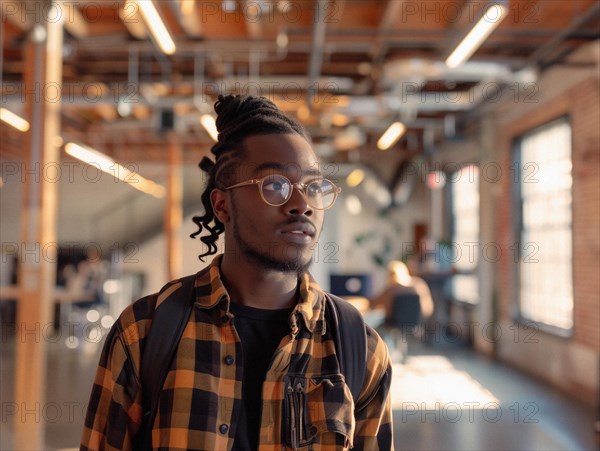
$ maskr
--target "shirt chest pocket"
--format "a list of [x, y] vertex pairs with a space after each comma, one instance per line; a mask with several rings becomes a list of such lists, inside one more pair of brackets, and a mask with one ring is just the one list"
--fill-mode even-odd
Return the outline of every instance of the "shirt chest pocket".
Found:
[[303, 376], [288, 375], [285, 380], [283, 435], [287, 449], [302, 450], [319, 450], [323, 445], [330, 449], [333, 445], [337, 449], [349, 449], [352, 445], [355, 426], [354, 411], [354, 406], [351, 394], [341, 374], [332, 375], [307, 378]]

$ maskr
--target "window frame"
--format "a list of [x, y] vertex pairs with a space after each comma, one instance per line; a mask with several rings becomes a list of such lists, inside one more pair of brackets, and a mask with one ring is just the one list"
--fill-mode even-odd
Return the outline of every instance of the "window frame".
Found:
[[[570, 129], [570, 159], [573, 163], [573, 130], [571, 118], [568, 114], [557, 117], [531, 128], [513, 139], [511, 158], [512, 166], [510, 172], [512, 176], [511, 205], [513, 213], [511, 227], [514, 239], [510, 254], [513, 259], [512, 272], [514, 282], [512, 286], [513, 311], [512, 318], [515, 323], [528, 328], [532, 327], [558, 337], [568, 339], [573, 337], [575, 322], [574, 310], [572, 314], [572, 325], [568, 329], [529, 318], [522, 313], [522, 300], [520, 295], [521, 279], [520, 271], [523, 257], [522, 235], [523, 229], [523, 219], [522, 174], [522, 143], [528, 137], [536, 133], [549, 129], [554, 126], [563, 123], [567, 124]], [[573, 197], [571, 197], [570, 214], [571, 212], [570, 233], [571, 254], [570, 271], [571, 282], [573, 289], [572, 293], [573, 305], [575, 302], [574, 269], [574, 251], [575, 247], [573, 230], [574, 214], [574, 206]], [[573, 186], [576, 178], [572, 177], [571, 194], [573, 196]], [[571, 166], [571, 175], [574, 170]]]
[[[481, 214], [481, 166], [479, 162], [468, 161], [461, 164], [458, 168], [447, 175], [447, 179], [446, 204], [448, 205], [446, 217], [448, 225], [448, 232], [454, 244], [457, 226], [454, 213], [455, 201], [453, 193], [454, 187], [451, 181], [458, 173], [466, 168], [471, 167], [477, 168], [477, 189], [478, 193], [477, 214], [477, 237], [476, 242], [480, 244], [481, 238], [480, 216]], [[452, 284], [447, 289], [450, 300], [454, 304], [475, 308], [481, 304], [481, 295], [480, 290], [481, 286], [480, 273], [481, 258], [479, 252], [475, 252], [476, 261], [471, 269], [460, 272], [454, 274], [451, 283], [456, 275], [462, 275], [475, 277], [477, 281], [477, 299], [473, 302], [467, 301], [456, 296]], [[461, 252], [467, 252], [463, 248]]]

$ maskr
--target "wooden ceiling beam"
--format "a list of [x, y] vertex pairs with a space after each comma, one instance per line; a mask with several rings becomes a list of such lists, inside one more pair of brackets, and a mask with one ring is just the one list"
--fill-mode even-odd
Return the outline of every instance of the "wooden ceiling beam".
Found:
[[148, 31], [137, 4], [132, 0], [126, 0], [122, 7], [119, 8], [119, 16], [125, 27], [130, 34], [137, 39], [143, 40], [148, 38]]
[[40, 16], [37, 11], [42, 4], [34, 4], [30, 1], [19, 0], [15, 1], [3, 3], [1, 10], [2, 19], [9, 22], [20, 30], [25, 32], [30, 30], [33, 26], [35, 22], [35, 18]]
[[[263, 29], [261, 21], [266, 12], [261, 10], [262, 4], [252, 0], [245, 0], [244, 12], [246, 30], [250, 39], [253, 40], [259, 39], [263, 37]], [[265, 5], [265, 7], [273, 7], [273, 5]]]
[[78, 6], [75, 2], [67, 2], [63, 0], [58, 0], [56, 3], [58, 8], [65, 14], [64, 27], [73, 37], [80, 39], [89, 35], [89, 27]]
[[187, 36], [197, 39], [202, 37], [203, 29], [201, 19], [201, 14], [198, 7], [199, 3], [195, 0], [180, 0], [176, 2], [170, 2], [169, 5], [173, 14], [178, 21], [181, 27]]

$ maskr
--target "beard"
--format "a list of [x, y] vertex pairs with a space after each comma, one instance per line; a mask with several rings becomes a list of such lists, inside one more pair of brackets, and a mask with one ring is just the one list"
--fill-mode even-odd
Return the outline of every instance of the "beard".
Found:
[[239, 229], [238, 224], [240, 216], [237, 210], [235, 201], [232, 201], [232, 207], [234, 215], [234, 219], [232, 223], [233, 234], [239, 250], [244, 256], [264, 269], [269, 270], [287, 273], [294, 273], [300, 276], [307, 272], [312, 262], [312, 254], [308, 259], [303, 258], [302, 251], [298, 248], [295, 256], [291, 257], [283, 255], [279, 258], [275, 257], [274, 246], [270, 246], [270, 243], [259, 243], [250, 241], [243, 238]]

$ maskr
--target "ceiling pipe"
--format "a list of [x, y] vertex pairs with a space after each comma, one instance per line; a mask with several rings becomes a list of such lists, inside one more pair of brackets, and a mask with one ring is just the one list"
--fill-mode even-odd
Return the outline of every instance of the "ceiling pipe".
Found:
[[571, 26], [557, 35], [552, 39], [533, 53], [527, 60], [523, 67], [524, 68], [538, 66], [542, 66], [542, 61], [549, 55], [562, 43], [569, 38], [570, 35], [585, 25], [590, 21], [596, 18], [600, 13], [600, 2], [595, 2], [587, 11], [576, 19], [571, 25]]
[[[194, 41], [177, 41], [177, 53], [178, 59], [185, 56], [190, 57], [199, 52], [229, 53], [242, 61], [247, 61], [248, 48], [272, 55], [273, 61], [280, 61], [278, 55], [280, 51], [275, 39], [264, 39], [252, 41], [239, 39], [204, 41], [200, 42]], [[119, 54], [126, 49], [127, 42], [120, 42], [121, 48], [115, 48], [115, 36], [105, 38], [100, 37], [90, 38], [85, 38], [77, 42], [78, 50], [87, 52], [98, 53]], [[345, 42], [341, 41], [331, 42], [324, 46], [324, 52], [359, 53], [367, 53], [373, 44], [366, 42]], [[313, 47], [313, 42], [297, 42], [290, 40], [288, 47], [289, 53], [306, 53], [311, 51]], [[128, 45], [138, 45], [141, 52], [150, 53], [156, 50], [152, 42], [148, 40]]]
[[316, 82], [321, 72], [326, 32], [326, 23], [325, 14], [328, 2], [327, 0], [319, 0], [315, 5], [313, 35], [312, 46], [311, 46], [308, 77], [308, 83], [306, 101], [309, 111], [312, 111], [312, 107], [317, 88]]
[[139, 99], [139, 56], [136, 48], [132, 47], [130, 50], [128, 64], [128, 84], [125, 90], [127, 94], [131, 93], [133, 96], [126, 95], [119, 99], [117, 110], [121, 117], [126, 117], [131, 114], [133, 107], [132, 103], [137, 103]]
[[379, 70], [384, 63], [388, 48], [388, 43], [386, 40], [386, 35], [394, 31], [396, 20], [404, 5], [404, 0], [387, 1], [388, 2], [381, 18], [376, 34], [375, 41], [369, 53], [371, 60], [371, 66], [376, 69], [371, 71], [371, 77], [368, 89], [372, 91], [381, 76], [381, 71]]
[[[475, 107], [478, 103], [478, 99], [492, 98], [496, 95], [496, 89], [500, 88], [500, 83], [490, 82], [481, 82], [470, 90], [451, 92], [435, 92], [407, 91], [400, 94], [387, 97], [367, 96], [351, 96], [347, 106], [336, 106], [336, 112], [352, 117], [366, 116], [379, 117], [385, 114], [417, 110], [421, 112], [440, 112], [467, 111]], [[118, 99], [112, 93], [92, 98], [81, 95], [64, 95], [63, 100], [63, 108], [88, 108], [100, 105], [116, 105]], [[136, 98], [136, 105], [158, 108], [172, 108], [175, 104], [189, 102], [190, 96], [163, 96], [152, 102], [142, 96]], [[265, 90], [261, 93], [267, 96], [278, 91], [262, 79], [252, 87]], [[21, 100], [21, 95], [14, 95], [6, 98], [5, 104], [7, 108], [19, 107]], [[226, 85], [215, 82], [213, 87], [222, 89], [213, 91], [214, 94], [221, 92], [234, 92], [236, 83]], [[291, 102], [298, 97], [291, 97], [291, 92], [287, 92]], [[300, 89], [305, 89], [305, 86], [296, 85]], [[245, 82], [249, 83], [248, 79], [244, 78]]]
[[[268, 97], [281, 92], [284, 100], [298, 101], [301, 95], [296, 92], [308, 90], [308, 79], [303, 76], [261, 76], [258, 81], [247, 76], [231, 76], [224, 79], [208, 80], [200, 76], [203, 72], [204, 59], [200, 58], [197, 62], [198, 76], [187, 78], [176, 83], [164, 82], [159, 82], [170, 87], [175, 87], [179, 84], [189, 83], [194, 89], [194, 94], [201, 97], [205, 95], [209, 97], [220, 93], [233, 93], [242, 90], [242, 93], [254, 93], [258, 91], [263, 95]], [[115, 87], [114, 91], [105, 92], [97, 86], [97, 82], [64, 84], [61, 94], [63, 106], [68, 107], [80, 107], [89, 108], [99, 104], [105, 104], [116, 105], [121, 95], [132, 95], [131, 90], [124, 90], [121, 85], [110, 85]], [[354, 85], [353, 79], [346, 77], [321, 76], [312, 84], [320, 89], [329, 93], [333, 90], [342, 92], [351, 90]], [[184, 95], [177, 96], [162, 96], [154, 100], [139, 96], [136, 100], [136, 104], [161, 108], [172, 107], [176, 103], [190, 101], [190, 96]], [[6, 94], [3, 99], [4, 106], [15, 111], [20, 111], [22, 107], [23, 87], [21, 83], [14, 83], [10, 85], [12, 94]], [[139, 92], [146, 85], [152, 86], [153, 82], [141, 82]]]
[[205, 54], [199, 54], [194, 57], [193, 76], [193, 103], [201, 114], [212, 112], [212, 108], [204, 97], [204, 85], [205, 79], [204, 75], [205, 71]]

